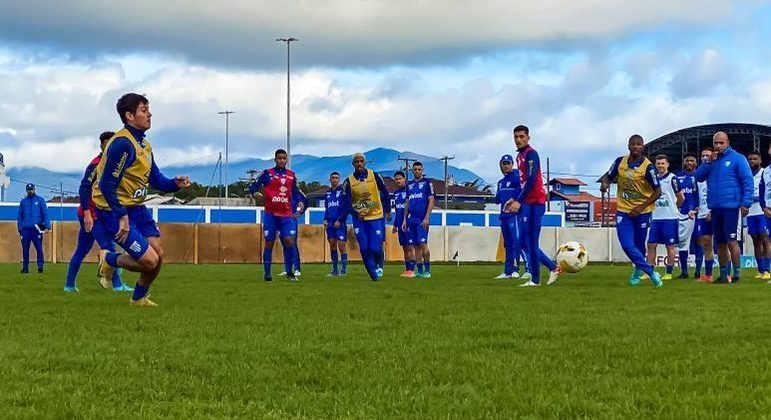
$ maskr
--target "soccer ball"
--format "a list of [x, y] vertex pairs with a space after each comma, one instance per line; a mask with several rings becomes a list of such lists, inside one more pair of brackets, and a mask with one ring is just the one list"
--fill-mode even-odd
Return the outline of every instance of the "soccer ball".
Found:
[[582, 270], [588, 263], [588, 251], [582, 244], [576, 241], [571, 241], [563, 244], [559, 247], [556, 257], [556, 263], [561, 267], [563, 271], [570, 273], [576, 273]]

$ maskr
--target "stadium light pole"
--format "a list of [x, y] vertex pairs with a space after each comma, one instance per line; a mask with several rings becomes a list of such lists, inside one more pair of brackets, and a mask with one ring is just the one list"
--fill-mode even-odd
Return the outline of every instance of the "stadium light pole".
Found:
[[287, 125], [286, 138], [286, 149], [288, 161], [291, 157], [290, 142], [290, 46], [292, 42], [300, 41], [299, 39], [292, 37], [286, 38], [278, 38], [274, 41], [286, 43], [286, 47], [287, 89], [287, 114], [286, 121]]
[[447, 210], [448, 206], [448, 197], [449, 193], [448, 178], [448, 161], [455, 159], [455, 156], [447, 156], [447, 155], [439, 159], [444, 161], [444, 210]]
[[225, 196], [225, 201], [227, 205], [228, 193], [228, 172], [229, 140], [229, 116], [236, 112], [225, 110], [227, 111], [218, 112], [219, 115], [225, 115], [225, 120], [226, 124], [225, 131], [225, 164], [224, 168]]

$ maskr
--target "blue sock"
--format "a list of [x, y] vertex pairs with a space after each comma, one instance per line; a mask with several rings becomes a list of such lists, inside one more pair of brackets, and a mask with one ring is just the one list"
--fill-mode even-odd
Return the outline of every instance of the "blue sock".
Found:
[[297, 244], [295, 244], [293, 258], [294, 256], [294, 266], [297, 271], [301, 271], [301, 261], [299, 251], [299, 247], [298, 249]]
[[141, 285], [137, 282], [134, 289], [132, 300], [136, 301], [147, 295], [149, 288]]
[[672, 274], [674, 267], [674, 265], [666, 265], [666, 273], [668, 274]]
[[705, 275], [708, 276], [712, 276], [714, 260], [705, 260]]
[[338, 251], [332, 251], [331, 253], [331, 257], [333, 269], [332, 273], [338, 273]]
[[739, 266], [734, 266], [733, 269], [733, 276], [734, 278], [738, 278], [740, 277], [741, 267]]
[[679, 264], [681, 273], [688, 274], [688, 255], [689, 255], [688, 251], [679, 251], [678, 255], [679, 257]]
[[408, 263], [408, 270], [411, 271], [415, 271], [416, 267], [416, 261], [414, 260], [410, 260]]
[[112, 278], [112, 285], [114, 288], [118, 288], [122, 286], [123, 285], [121, 277], [121, 273], [122, 269], [118, 268], [114, 270]]
[[271, 277], [271, 273], [272, 253], [272, 249], [268, 248], [266, 248], [263, 252], [263, 257], [264, 275], [269, 278]]
[[720, 269], [720, 278], [722, 279], [727, 278], [729, 270], [728, 267], [725, 267], [721, 266]]
[[118, 264], [117, 260], [120, 255], [119, 253], [115, 252], [110, 252], [106, 255], [105, 260], [107, 264], [113, 267], [119, 267]]
[[430, 261], [425, 261], [424, 264], [424, 268], [426, 273], [430, 273], [430, 265], [431, 265]]
[[341, 261], [342, 265], [341, 269], [341, 273], [346, 273], [347, 267], [348, 258], [348, 254], [346, 253], [342, 253], [341, 256]]
[[405, 260], [405, 270], [408, 271], [409, 271], [409, 261], [407, 260]]
[[760, 273], [764, 273], [764, 272], [768, 271], [768, 262], [769, 262], [768, 258], [763, 257], [759, 259], [758, 264], [759, 269]]
[[294, 248], [287, 248], [285, 247], [283, 252], [284, 256], [284, 269], [286, 273], [294, 273], [294, 256], [295, 252]]
[[424, 264], [421, 262], [422, 263], [417, 263], [417, 270], [419, 274], [421, 274], [425, 271], [423, 269]]
[[701, 257], [697, 255], [695, 261], [695, 277], [699, 277], [701, 273], [701, 269], [704, 262], [703, 258], [703, 254]]

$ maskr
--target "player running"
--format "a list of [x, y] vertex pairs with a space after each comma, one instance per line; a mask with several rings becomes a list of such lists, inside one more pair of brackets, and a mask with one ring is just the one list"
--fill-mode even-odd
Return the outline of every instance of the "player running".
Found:
[[334, 228], [340, 228], [350, 212], [353, 216], [354, 231], [359, 247], [364, 265], [372, 281], [376, 281], [383, 275], [381, 259], [383, 255], [383, 238], [385, 233], [383, 229], [383, 217], [390, 221], [391, 215], [389, 194], [381, 177], [373, 171], [366, 168], [366, 158], [361, 152], [353, 155], [352, 164], [355, 171], [344, 181], [342, 199], [345, 210], [334, 224]]
[[417, 278], [430, 278], [430, 251], [428, 243], [428, 237], [430, 222], [430, 216], [434, 206], [435, 196], [431, 180], [424, 177], [422, 163], [417, 161], [412, 164], [413, 179], [407, 186], [407, 200], [405, 201], [404, 216], [402, 223], [402, 228], [406, 233], [417, 261], [416, 267], [417, 271], [413, 276]]
[[140, 272], [140, 276], [135, 286], [131, 305], [149, 307], [158, 305], [149, 299], [149, 288], [160, 272], [164, 254], [157, 225], [144, 203], [149, 187], [165, 192], [174, 192], [191, 184], [187, 176], [178, 176], [171, 179], [164, 176], [155, 164], [151, 144], [145, 137], [146, 131], [150, 129], [152, 115], [149, 108], [149, 102], [144, 96], [128, 92], [117, 101], [116, 109], [124, 125], [106, 144], [104, 156], [97, 166], [97, 181], [93, 185], [92, 198], [97, 210], [97, 220], [103, 230], [125, 250], [126, 255], [105, 249], [100, 252], [100, 277], [112, 278], [114, 268], [121, 267], [130, 271]]
[[661, 190], [653, 164], [643, 156], [644, 142], [642, 136], [635, 134], [630, 137], [628, 143], [629, 154], [616, 159], [607, 173], [602, 176], [600, 189], [604, 194], [609, 188], [611, 183], [618, 183], [617, 200], [617, 219], [616, 228], [620, 244], [626, 255], [631, 260], [635, 267], [629, 279], [630, 285], [634, 286], [638, 284], [643, 273], [648, 275], [654, 286], [659, 287], [664, 286], [661, 277], [645, 259], [645, 244], [654, 204], [661, 195]]
[[[77, 275], [84, 259], [90, 251], [95, 241], [97, 241], [101, 249], [115, 251], [113, 240], [104, 233], [100, 224], [93, 222], [97, 218], [95, 206], [92, 201], [92, 189], [96, 174], [95, 170], [102, 158], [106, 143], [115, 133], [107, 130], [99, 135], [101, 152], [89, 164], [81, 181], [79, 192], [80, 204], [77, 211], [80, 225], [76, 248], [70, 260], [64, 291], [70, 293], [79, 291], [76, 285]], [[111, 279], [100, 277], [98, 282], [103, 289], [111, 289], [116, 292], [133, 292], [134, 289], [121, 283], [120, 269], [114, 270]]]
[[513, 213], [504, 211], [504, 203], [519, 196], [521, 190], [518, 170], [514, 166], [514, 160], [511, 155], [507, 154], [501, 157], [499, 164], [503, 177], [498, 183], [494, 202], [501, 205], [499, 218], [505, 252], [504, 269], [503, 273], [499, 274], [495, 279], [519, 278], [519, 258], [520, 254], [519, 221], [517, 215]]
[[[335, 223], [341, 215], [343, 210], [341, 203], [341, 197], [343, 190], [340, 184], [340, 177], [339, 173], [335, 171], [330, 174], [330, 188], [325, 194], [325, 213], [323, 224], [325, 228], [327, 240], [330, 248], [330, 252], [332, 263], [332, 270], [327, 276], [346, 276], [348, 258], [347, 247], [347, 224], [344, 220], [338, 228], [333, 227]], [[340, 258], [341, 265], [338, 271], [338, 255]]]
[[[284, 270], [290, 281], [297, 281], [294, 270], [295, 248], [294, 236], [296, 232], [296, 227], [293, 217], [296, 211], [293, 205], [295, 196], [303, 197], [297, 205], [304, 207], [306, 200], [305, 195], [299, 190], [296, 176], [294, 172], [286, 168], [288, 157], [286, 150], [279, 149], [274, 152], [275, 167], [263, 171], [254, 182], [250, 185], [249, 190], [255, 197], [265, 195], [265, 212], [263, 220], [264, 240], [265, 238], [263, 253], [264, 281], [272, 281], [271, 269], [273, 249], [276, 237], [280, 234], [285, 251]], [[262, 186], [264, 193], [258, 191]]]

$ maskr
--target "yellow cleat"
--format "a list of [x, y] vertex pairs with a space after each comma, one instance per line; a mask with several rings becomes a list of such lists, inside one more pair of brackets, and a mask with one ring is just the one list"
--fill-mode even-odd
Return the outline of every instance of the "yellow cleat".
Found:
[[762, 280], [771, 280], [771, 272], [765, 271], [762, 276]]
[[672, 274], [668, 273], [664, 275], [663, 275], [661, 279], [664, 280], [672, 280], [673, 278]]
[[137, 300], [132, 300], [130, 303], [131, 306], [144, 307], [155, 307], [160, 306], [149, 299], [149, 295], [147, 295]]
[[99, 284], [103, 289], [108, 290], [112, 287], [111, 281], [104, 277], [100, 277], [99, 280]]
[[[110, 266], [105, 260], [106, 256], [109, 252], [108, 250], [101, 250], [99, 253], [99, 266], [98, 271], [100, 279], [100, 284], [103, 288], [108, 289], [111, 285], [107, 281], [113, 277], [114, 267]], [[106, 287], [102, 281], [103, 279], [108, 283]]]
[[764, 274], [765, 273], [758, 273], [753, 277], [756, 279], [762, 279]]

